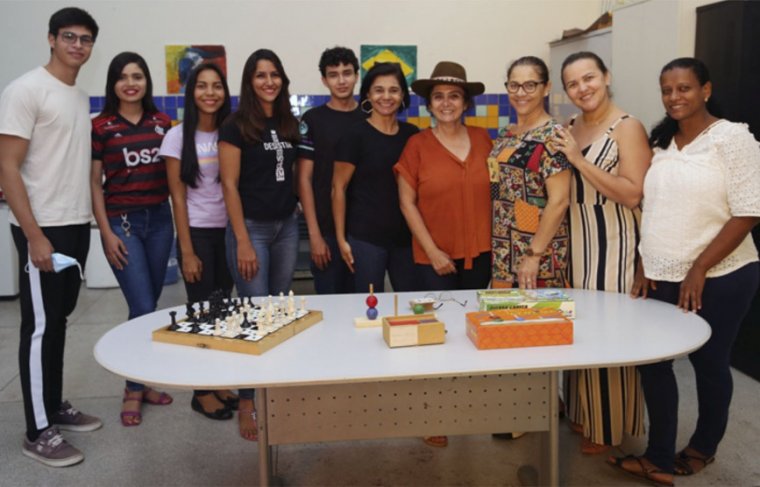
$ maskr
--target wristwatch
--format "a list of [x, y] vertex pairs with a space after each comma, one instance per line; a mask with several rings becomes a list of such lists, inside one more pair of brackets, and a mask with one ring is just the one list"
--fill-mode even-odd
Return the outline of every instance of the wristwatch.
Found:
[[524, 255], [530, 257], [540, 256], [544, 253], [542, 252], [535, 252], [530, 246], [525, 250]]

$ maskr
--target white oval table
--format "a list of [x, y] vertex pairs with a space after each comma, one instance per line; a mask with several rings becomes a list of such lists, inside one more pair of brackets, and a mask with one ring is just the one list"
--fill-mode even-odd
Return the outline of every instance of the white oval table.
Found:
[[[465, 334], [465, 312], [478, 310], [474, 290], [446, 293], [466, 306], [449, 299], [435, 312], [447, 327], [446, 344], [388, 349], [379, 328], [354, 328], [353, 318], [365, 315], [365, 295], [307, 296], [307, 308], [323, 311], [324, 320], [260, 356], [195, 348], [151, 341], [151, 332], [171, 322], [166, 309], [121, 324], [105, 334], [94, 347], [95, 359], [109, 371], [140, 383], [192, 389], [256, 388], [260, 478], [261, 485], [269, 484], [271, 471], [271, 445], [331, 440], [488, 433], [504, 431], [544, 431], [545, 443], [541, 484], [559, 485], [558, 372], [562, 370], [643, 364], [683, 356], [699, 348], [710, 337], [710, 328], [702, 318], [655, 300], [635, 300], [624, 294], [568, 289], [576, 304], [573, 345], [490, 350], [477, 350]], [[393, 294], [378, 294], [380, 315], [393, 315]], [[425, 293], [398, 293], [399, 314], [409, 314], [408, 301]], [[182, 317], [185, 306], [174, 308]]]

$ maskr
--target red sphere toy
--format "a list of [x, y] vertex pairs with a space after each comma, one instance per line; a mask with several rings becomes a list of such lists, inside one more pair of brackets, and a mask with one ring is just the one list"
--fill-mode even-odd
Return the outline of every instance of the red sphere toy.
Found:
[[366, 300], [366, 303], [369, 308], [373, 308], [377, 306], [378, 301], [377, 297], [373, 295], [369, 295]]

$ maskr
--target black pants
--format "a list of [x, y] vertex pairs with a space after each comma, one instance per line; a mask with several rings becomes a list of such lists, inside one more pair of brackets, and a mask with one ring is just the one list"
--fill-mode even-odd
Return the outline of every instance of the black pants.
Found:
[[[226, 295], [230, 294], [233, 285], [233, 281], [227, 265], [225, 247], [225, 228], [204, 228], [190, 227], [191, 242], [195, 253], [202, 263], [202, 271], [200, 281], [193, 283], [184, 282], [189, 303], [207, 300], [215, 290], [222, 289]], [[177, 243], [178, 264], [182, 269], [182, 258], [179, 243]]]
[[[712, 334], [708, 341], [698, 350], [688, 355], [696, 374], [698, 406], [698, 418], [696, 428], [687, 445], [708, 457], [714, 455], [726, 429], [733, 387], [730, 365], [731, 350], [742, 320], [748, 310], [757, 289], [760, 278], [760, 266], [756, 261], [726, 275], [706, 280], [702, 296], [702, 309], [697, 313], [710, 324]], [[640, 374], [650, 421], [648, 446], [644, 456], [663, 471], [673, 472], [675, 458], [678, 414], [678, 390], [671, 360], [638, 367]], [[666, 282], [657, 282], [657, 290], [649, 293], [649, 297], [673, 304], [678, 302], [680, 283]]]
[[[228, 297], [234, 284], [227, 265], [225, 247], [225, 236], [226, 228], [206, 228], [190, 227], [191, 242], [195, 253], [202, 263], [202, 271], [200, 280], [193, 283], [184, 281], [188, 302], [198, 302], [207, 300], [212, 293], [220, 288]], [[181, 248], [178, 241], [177, 246], [178, 265], [182, 268]], [[202, 395], [211, 392], [207, 390], [195, 390], [195, 395]]]
[[[81, 284], [79, 269], [71, 266], [59, 273], [51, 272], [41, 272], [31, 264], [28, 254], [28, 242], [19, 226], [11, 225], [12, 233], [19, 256], [19, 274], [21, 319], [19, 353], [19, 365], [26, 424], [26, 435], [30, 441], [36, 440], [40, 433], [50, 426], [49, 416], [58, 411], [62, 401], [63, 363], [67, 318], [75, 308]], [[90, 224], [54, 227], [43, 227], [42, 231], [51, 243], [55, 252], [74, 257], [84, 268], [90, 243]]]
[[483, 252], [473, 259], [472, 268], [467, 270], [464, 269], [464, 259], [458, 259], [453, 261], [456, 269], [456, 273], [441, 276], [437, 274], [431, 265], [417, 264], [415, 266], [419, 273], [419, 280], [423, 290], [438, 291], [468, 289], [484, 289], [487, 287], [491, 277], [491, 252]]

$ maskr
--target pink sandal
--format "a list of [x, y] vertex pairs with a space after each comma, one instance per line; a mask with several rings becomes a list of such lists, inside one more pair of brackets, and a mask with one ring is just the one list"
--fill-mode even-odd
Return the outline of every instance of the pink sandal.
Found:
[[[136, 411], [121, 411], [120, 415], [122, 426], [129, 427], [141, 425], [142, 415], [140, 410]], [[139, 404], [144, 401], [143, 391], [130, 391], [125, 388], [122, 403], [126, 403], [128, 401], [135, 401]], [[136, 397], [139, 393], [141, 397]], [[135, 396], [135, 397], [130, 397], [130, 395]]]
[[150, 392], [158, 392], [150, 388], [146, 387], [143, 392], [142, 402], [153, 405], [168, 405], [173, 402], [173, 398], [168, 394], [164, 392], [160, 392], [158, 400], [153, 400], [149, 399], [148, 394]]

